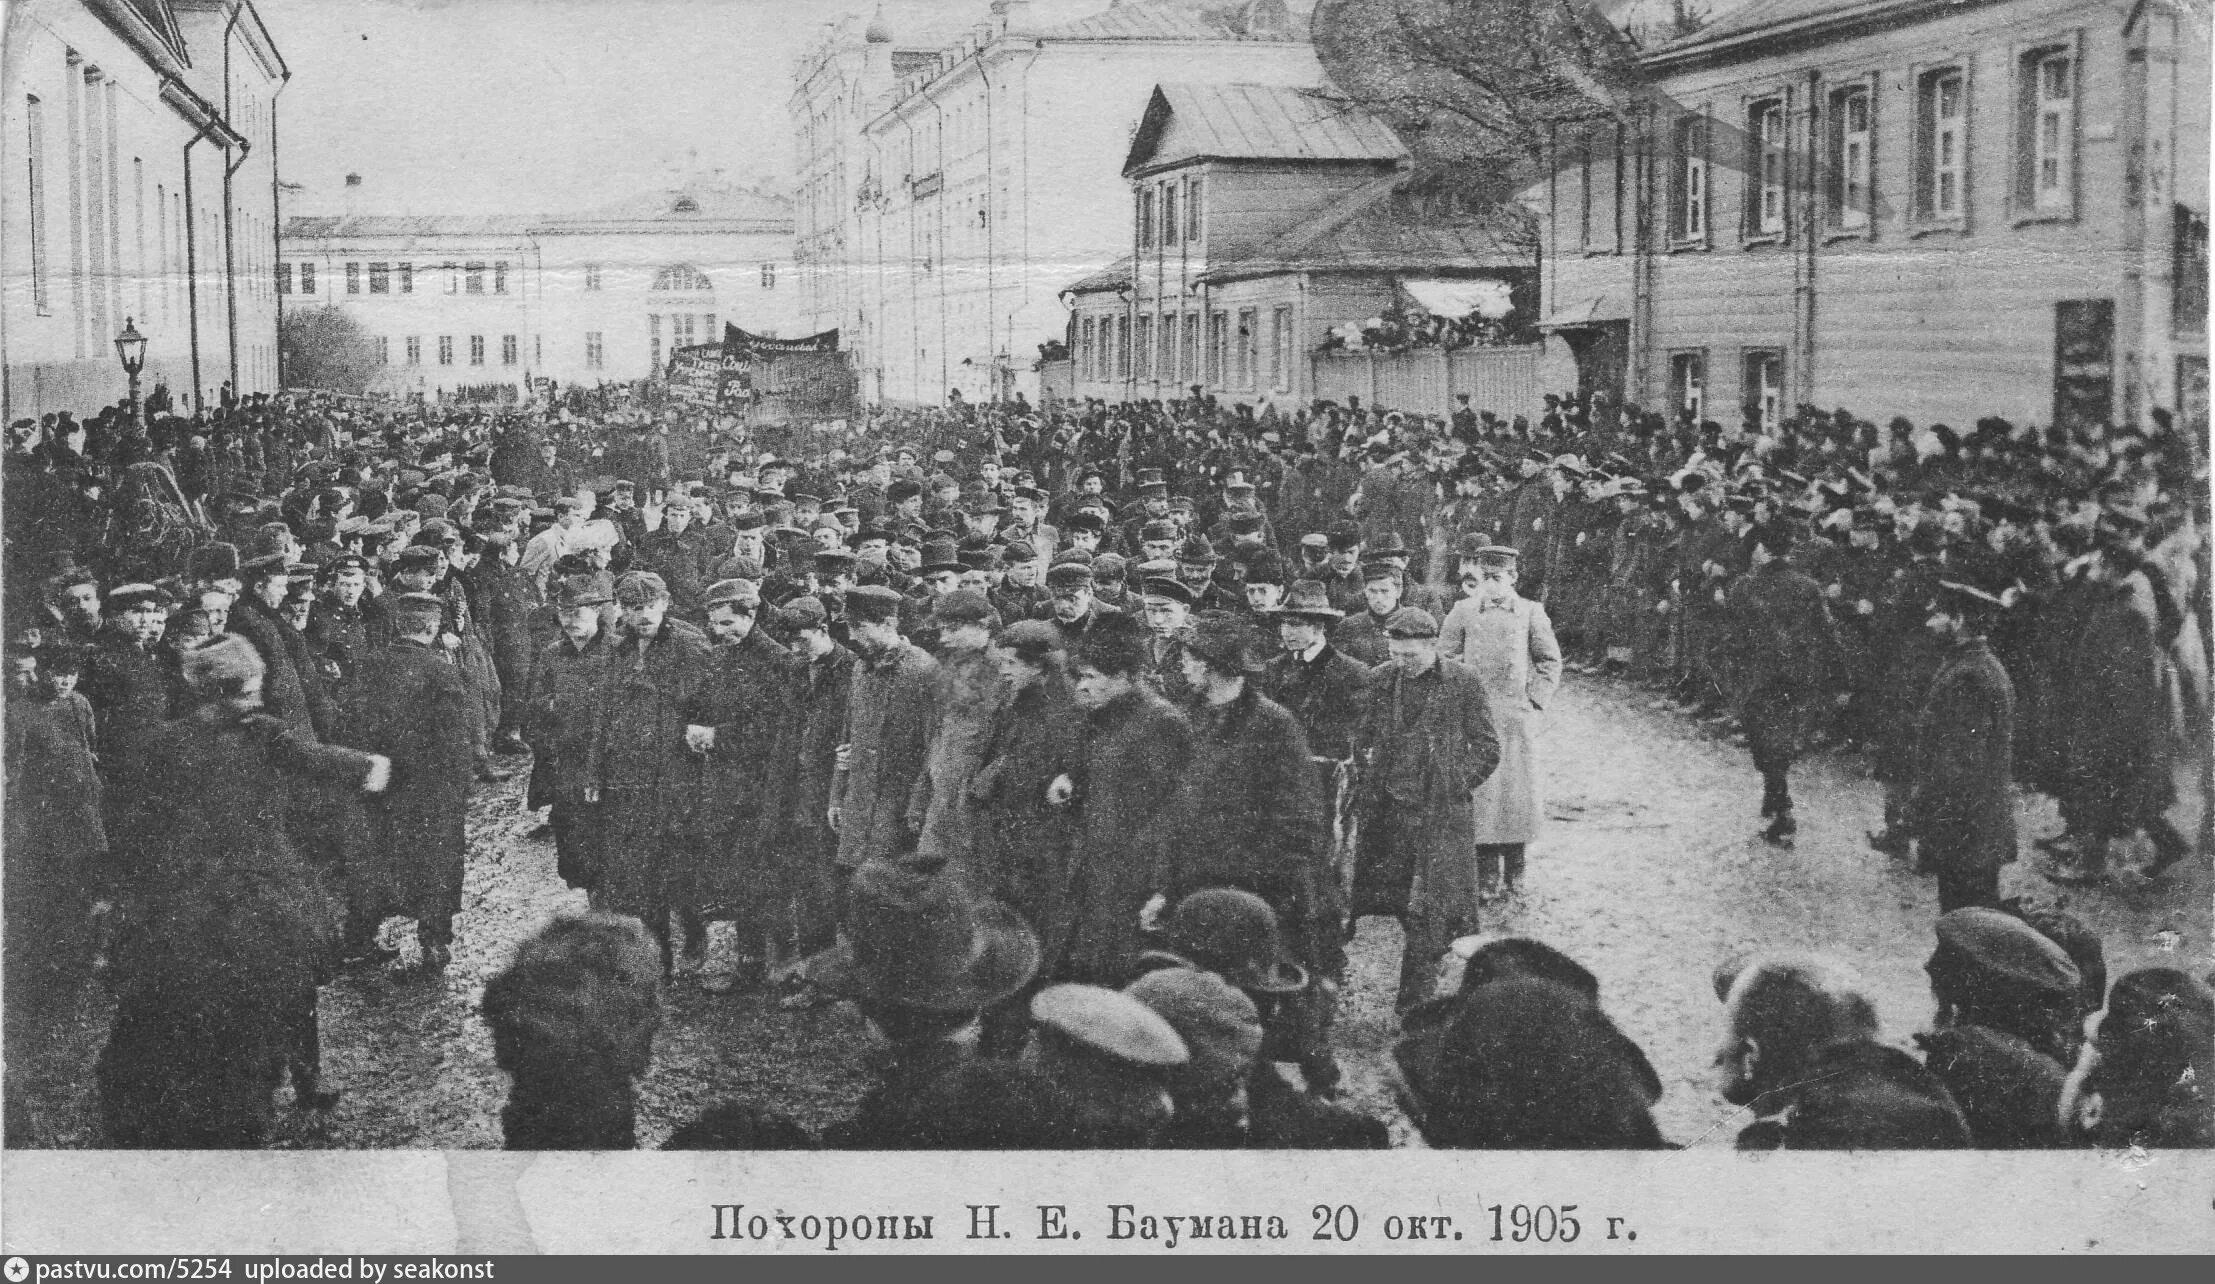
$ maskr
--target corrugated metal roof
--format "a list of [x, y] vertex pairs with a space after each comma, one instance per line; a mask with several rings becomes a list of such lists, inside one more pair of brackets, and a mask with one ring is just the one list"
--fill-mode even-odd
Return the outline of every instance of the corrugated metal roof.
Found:
[[284, 237], [349, 238], [526, 236], [532, 220], [510, 216], [341, 215], [337, 216], [297, 216], [287, 220], [283, 232]]
[[[1699, 30], [1659, 45], [1649, 52], [1656, 54], [1673, 53], [1743, 36], [1760, 31], [1810, 20], [1926, 4], [1929, 0], [1749, 0], [1711, 21]], [[1978, 0], [1955, 0], [1965, 5]]]
[[1146, 40], [1245, 40], [1289, 42], [1307, 39], [1305, 24], [1294, 15], [1278, 15], [1279, 21], [1256, 21], [1254, 11], [1265, 6], [1230, 3], [1199, 7], [1164, 0], [1137, 0], [1115, 4], [1102, 12], [1027, 34], [1048, 39]]
[[1195, 158], [1328, 161], [1396, 161], [1408, 157], [1407, 149], [1389, 127], [1357, 104], [1326, 91], [1252, 84], [1164, 84], [1157, 87], [1124, 166], [1125, 172]]
[[1424, 218], [1403, 193], [1404, 177], [1385, 175], [1246, 254], [1212, 264], [1200, 280], [1218, 282], [1293, 272], [1444, 272], [1533, 266], [1531, 256], [1505, 236], [1500, 222], [1511, 214], [1443, 221]]
[[1083, 294], [1108, 291], [1126, 287], [1132, 284], [1133, 259], [1125, 257], [1106, 268], [1081, 279], [1063, 288], [1066, 292]]

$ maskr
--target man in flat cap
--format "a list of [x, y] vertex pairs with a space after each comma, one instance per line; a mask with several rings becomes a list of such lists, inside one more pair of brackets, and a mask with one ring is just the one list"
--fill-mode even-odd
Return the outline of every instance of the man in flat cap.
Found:
[[1472, 844], [1474, 794], [1496, 770], [1500, 757], [1498, 737], [1482, 678], [1459, 662], [1439, 655], [1437, 620], [1418, 608], [1402, 608], [1385, 625], [1392, 660], [1369, 675], [1367, 708], [1353, 741], [1359, 770], [1359, 843], [1353, 881], [1351, 915], [1388, 915], [1400, 919], [1406, 937], [1395, 1006], [1402, 1011], [1430, 997], [1439, 961], [1453, 939], [1476, 930], [1482, 891]]
[[1969, 906], [1994, 906], [1999, 900], [1999, 871], [2017, 855], [2013, 799], [2015, 687], [1987, 640], [1989, 627], [2007, 613], [2004, 599], [1968, 583], [1943, 580], [1929, 605], [1928, 628], [1951, 646], [1922, 705], [1914, 739], [1916, 758], [1908, 772], [1909, 790], [1905, 821], [1920, 845], [1921, 863], [1938, 873], [1940, 914]]
[[1562, 661], [1546, 607], [1517, 594], [1518, 553], [1510, 546], [1487, 546], [1476, 550], [1477, 584], [1474, 593], [1457, 604], [1440, 627], [1439, 651], [1476, 673], [1485, 686], [1500, 746], [1499, 766], [1473, 797], [1474, 836], [1478, 849], [1481, 897], [1516, 892], [1521, 882], [1526, 846], [1538, 836], [1544, 813], [1537, 739], [1541, 716], [1558, 686]]
[[[666, 973], [674, 973], [678, 958], [669, 923], [675, 882], [699, 839], [695, 783], [700, 767], [684, 733], [711, 663], [709, 644], [698, 628], [669, 616], [670, 600], [666, 585], [652, 572], [630, 571], [614, 584], [618, 623], [604, 675], [598, 722], [588, 749], [586, 799], [601, 808], [604, 861], [592, 907], [639, 917], [661, 945]], [[688, 969], [703, 960], [705, 941], [688, 928], [684, 958]]]
[[602, 859], [599, 809], [586, 802], [588, 752], [598, 718], [610, 645], [604, 617], [613, 600], [612, 582], [602, 573], [587, 573], [561, 578], [552, 587], [561, 636], [540, 650], [533, 665], [523, 715], [522, 736], [533, 752], [532, 773], [526, 795], [527, 808], [547, 807], [557, 853], [557, 872], [567, 886], [590, 891], [597, 883]]
[[927, 757], [931, 731], [937, 720], [937, 661], [900, 634], [901, 596], [881, 586], [862, 585], [846, 595], [850, 636], [859, 660], [851, 683], [846, 725], [831, 793], [829, 824], [838, 835], [837, 866], [848, 873], [870, 859], [887, 859], [911, 850], [920, 818], [911, 816], [909, 801]]
[[1787, 843], [1797, 830], [1788, 777], [1818, 706], [1833, 692], [1844, 690], [1844, 649], [1821, 587], [1787, 562], [1796, 538], [1796, 527], [1780, 518], [1755, 530], [1750, 551], [1754, 569], [1733, 586], [1728, 599], [1732, 630], [1729, 661], [1751, 757], [1764, 782], [1762, 816], [1772, 821], [1762, 836], [1772, 843]]
[[785, 917], [778, 909], [779, 873], [770, 847], [775, 813], [771, 764], [788, 711], [790, 654], [761, 627], [762, 597], [750, 580], [725, 580], [709, 586], [700, 599], [712, 645], [706, 671], [685, 714], [684, 745], [696, 758], [694, 817], [696, 840], [673, 865], [671, 901], [689, 940], [703, 938], [710, 920], [733, 922], [735, 961], [700, 980], [711, 993], [760, 986]]
[[350, 959], [375, 963], [391, 957], [376, 948], [376, 932], [387, 913], [399, 912], [415, 918], [424, 967], [441, 970], [450, 959], [454, 917], [460, 907], [466, 846], [464, 824], [473, 764], [472, 703], [460, 672], [436, 647], [446, 602], [434, 594], [396, 594], [387, 604], [396, 638], [370, 663], [349, 723], [358, 728], [354, 746], [394, 762], [393, 788], [369, 803], [370, 845], [362, 860], [348, 859], [349, 904], [346, 946]]

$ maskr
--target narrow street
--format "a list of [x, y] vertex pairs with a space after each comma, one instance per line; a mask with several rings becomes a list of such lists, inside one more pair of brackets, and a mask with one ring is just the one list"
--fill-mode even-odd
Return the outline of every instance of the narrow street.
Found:
[[[1729, 1146], [1741, 1120], [1708, 1086], [1720, 1010], [1709, 980], [1718, 961], [1746, 950], [1816, 950], [1852, 963], [1862, 975], [1891, 1040], [1904, 1043], [1930, 1016], [1923, 970], [1937, 908], [1934, 884], [1862, 842], [1881, 817], [1879, 793], [1858, 759], [1828, 754], [1798, 772], [1801, 831], [1795, 848], [1773, 848], [1757, 838], [1758, 782], [1740, 749], [1624, 683], [1571, 676], [1563, 685], [1544, 735], [1550, 832], [1531, 855], [1528, 898], [1488, 929], [1536, 937], [1562, 949], [1599, 975], [1604, 1007], [1646, 1050], [1666, 1084], [1658, 1114], [1665, 1136], [1680, 1144]], [[322, 1019], [327, 1085], [344, 1093], [325, 1133], [313, 1134], [288, 1110], [279, 1146], [496, 1148], [505, 1085], [475, 1006], [484, 984], [522, 937], [554, 913], [583, 909], [584, 897], [560, 886], [542, 814], [521, 811], [521, 779], [485, 790], [471, 808], [472, 861], [452, 967], [442, 979], [407, 970], [341, 978], [324, 992]], [[868, 1034], [850, 1006], [787, 1014], [755, 997], [709, 995], [683, 984], [672, 989], [653, 1067], [641, 1088], [640, 1140], [652, 1146], [714, 1098], [757, 1098], [818, 1127], [842, 1115], [864, 1087]], [[2209, 964], [2209, 864], [2201, 857], [2158, 886], [2127, 875], [2112, 889], [2070, 894], [2068, 905], [2104, 936], [2111, 976], [2159, 961], [2204, 971]], [[1399, 1143], [1414, 1141], [1392, 1103], [1389, 1076], [1399, 929], [1387, 920], [1361, 924], [1339, 1030], [1350, 1100], [1390, 1118]], [[88, 997], [69, 1043], [30, 1071], [31, 1146], [96, 1146], [89, 1068], [104, 1037], [109, 1005]], [[2007, 870], [2002, 889], [2052, 899], [2056, 889], [2030, 871], [2028, 858]], [[2040, 798], [2024, 808], [2023, 840], [2059, 831], [2051, 804]], [[413, 960], [412, 933], [395, 921], [406, 957]]]

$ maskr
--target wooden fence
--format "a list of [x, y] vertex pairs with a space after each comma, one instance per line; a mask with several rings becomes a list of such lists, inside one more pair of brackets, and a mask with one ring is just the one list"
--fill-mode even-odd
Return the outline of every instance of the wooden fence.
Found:
[[1428, 349], [1385, 355], [1370, 353], [1330, 353], [1311, 356], [1312, 397], [1345, 403], [1349, 396], [1359, 396], [1365, 406], [1447, 416], [1454, 410], [1458, 394], [1468, 393], [1472, 409], [1509, 416], [1538, 414], [1544, 390], [1540, 382], [1540, 344], [1453, 350]]

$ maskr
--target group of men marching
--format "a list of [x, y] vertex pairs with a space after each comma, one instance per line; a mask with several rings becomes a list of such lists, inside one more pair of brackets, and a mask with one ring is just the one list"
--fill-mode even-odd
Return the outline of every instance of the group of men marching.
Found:
[[[59, 1004], [97, 956], [128, 1003], [102, 1065], [118, 1135], [227, 1136], [160, 1131], [156, 1105], [222, 1073], [169, 1055], [185, 1033], [177, 979], [221, 972], [218, 945], [256, 939], [292, 985], [268, 992], [257, 1074], [289, 1072], [303, 1101], [319, 1101], [313, 990], [334, 968], [389, 964], [388, 918], [412, 918], [424, 968], [447, 966], [463, 897], [468, 792], [529, 753], [528, 806], [546, 808], [560, 876], [601, 912], [638, 919], [670, 972], [716, 992], [769, 990], [795, 1010], [853, 997], [887, 1030], [919, 992], [953, 990], [975, 940], [938, 939], [901, 904], [1000, 905], [1029, 965], [974, 1008], [988, 1050], [1021, 1047], [1050, 987], [1121, 988], [1172, 955], [1237, 981], [1266, 1035], [1262, 1059], [1296, 1064], [1315, 1095], [1339, 1082], [1329, 1033], [1353, 924], [1383, 914], [1406, 929], [1396, 1006], [1423, 1003], [1443, 954], [1520, 885], [1542, 818], [1540, 729], [1565, 667], [1626, 672], [1744, 728], [1774, 842], [1796, 830], [1788, 771], [1812, 734], [1872, 741], [1889, 782], [1886, 849], [1918, 843], [1946, 909], [1993, 904], [2015, 845], [2012, 780], [2056, 791], [2072, 829], [2062, 878], [2097, 878], [2112, 840], [2145, 830], [2162, 873], [2189, 849], [2165, 818], [2175, 709], [2204, 690], [2205, 538], [2173, 481], [2173, 441], [2069, 446], [2089, 498], [2023, 496], [2015, 464], [2053, 444], [1998, 425], [1981, 451], [1908, 439], [1901, 467], [1816, 416], [1755, 437], [1552, 399], [1538, 428], [1463, 412], [1436, 422], [1351, 407], [1234, 418], [1199, 396], [1187, 404], [883, 415], [854, 453], [802, 465], [711, 440], [676, 454], [652, 416], [370, 416], [313, 402], [253, 407], [252, 431], [306, 457], [257, 488], [191, 497], [216, 527], [171, 569], [111, 541], [43, 569], [37, 602], [10, 610], [9, 912], [65, 925], [20, 973], [10, 931], [11, 1018]], [[139, 426], [103, 416], [103, 445], [66, 433], [10, 455], [11, 481], [59, 507], [99, 501], [103, 477], [165, 457]], [[2111, 660], [2075, 672], [2080, 646]]]

